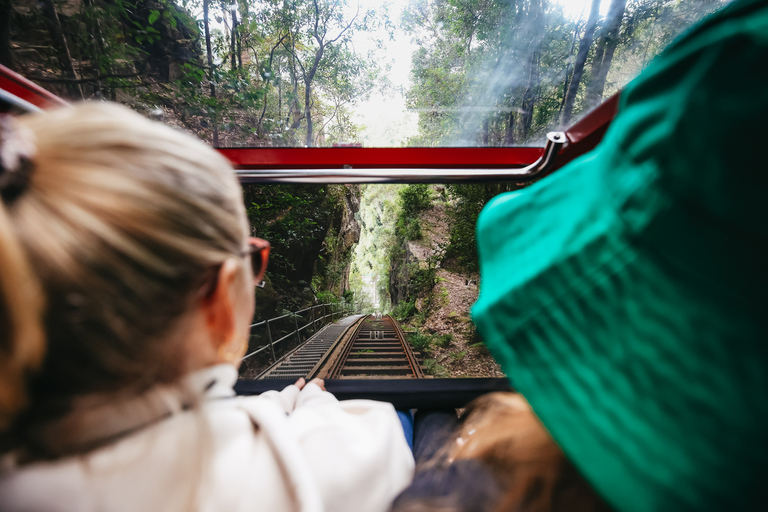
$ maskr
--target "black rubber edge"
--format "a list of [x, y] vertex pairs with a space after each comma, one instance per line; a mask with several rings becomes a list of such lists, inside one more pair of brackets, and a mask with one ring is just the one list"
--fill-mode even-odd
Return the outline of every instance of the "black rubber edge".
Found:
[[[366, 379], [362, 380], [348, 379], [325, 380], [326, 390], [335, 395], [339, 400], [360, 399], [370, 399], [392, 403], [398, 409], [428, 408], [441, 409], [460, 408], [479, 396], [496, 391], [513, 391], [507, 378], [458, 378], [454, 379], [402, 379]], [[256, 395], [271, 390], [280, 390], [294, 383], [294, 379], [271, 379], [267, 380], [239, 380], [234, 387], [238, 395]]]

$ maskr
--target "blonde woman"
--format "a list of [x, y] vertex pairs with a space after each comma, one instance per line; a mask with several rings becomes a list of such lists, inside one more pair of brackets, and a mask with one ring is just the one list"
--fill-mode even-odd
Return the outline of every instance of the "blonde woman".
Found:
[[[3, 129], [0, 228], [3, 319], [12, 319], [10, 329], [3, 325], [0, 395], [5, 428], [0, 476], [0, 510], [258, 510], [281, 511], [384, 510], [412, 476], [413, 460], [395, 412], [389, 404], [366, 401], [338, 402], [317, 380], [256, 397], [234, 397], [236, 369], [246, 349], [254, 303], [253, 284], [263, 276], [269, 244], [250, 235], [238, 183], [227, 161], [206, 145], [117, 105], [87, 104], [6, 122]], [[12, 293], [29, 268], [37, 275], [46, 305], [41, 317], [36, 315], [40, 299], [31, 286], [26, 293]], [[44, 361], [33, 375], [41, 352], [40, 326], [46, 337]]]

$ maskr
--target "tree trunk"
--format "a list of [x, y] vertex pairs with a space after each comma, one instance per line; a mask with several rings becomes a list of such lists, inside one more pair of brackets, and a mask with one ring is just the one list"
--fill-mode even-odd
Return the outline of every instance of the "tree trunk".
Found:
[[572, 77], [574, 53], [576, 50], [576, 46], [580, 29], [581, 17], [574, 23], [574, 36], [572, 40], [572, 44], [568, 56], [564, 74], [565, 78], [562, 97], [558, 111], [558, 116], [561, 116], [565, 104], [567, 92], [569, 87], [570, 81]]
[[231, 9], [231, 16], [232, 20], [230, 48], [231, 58], [231, 68], [234, 72], [237, 68], [237, 27], [238, 25], [236, 8]]
[[[238, 65], [238, 69], [242, 70], [242, 56], [241, 39], [241, 35], [239, 29], [236, 33], [236, 45]], [[247, 9], [246, 12], [246, 17], [247, 15]], [[239, 1], [237, 4], [239, 5]]]
[[521, 102], [521, 112], [518, 118], [519, 139], [525, 141], [532, 126], [534, 108], [538, 89], [540, 85], [540, 78], [538, 69], [540, 48], [543, 40], [544, 28], [543, 4], [542, 0], [531, 0], [528, 7], [528, 12], [525, 18], [525, 23], [529, 26], [530, 33], [533, 37], [527, 48], [528, 55], [525, 71], [528, 76]]
[[606, 19], [606, 23], [601, 34], [593, 63], [591, 69], [591, 77], [587, 92], [587, 105], [590, 109], [600, 103], [603, 95], [607, 76], [618, 41], [619, 33], [627, 0], [612, 0]]
[[600, 0], [593, 0], [587, 23], [585, 28], [585, 32], [580, 42], [574, 66], [572, 78], [566, 92], [561, 125], [568, 126], [570, 123], [575, 98], [580, 84], [590, 47], [592, 45], [593, 35], [596, 25], [599, 13]]
[[505, 134], [504, 143], [505, 146], [510, 146], [514, 145], [515, 140], [514, 136], [515, 122], [515, 117], [513, 112], [509, 113], [508, 121]]
[[68, 79], [67, 87], [71, 95], [78, 96], [82, 100], [84, 97], [81, 84], [76, 82], [79, 78], [74, 66], [67, 40], [64, 34], [53, 0], [42, 0], [40, 4], [49, 27], [49, 32], [54, 44], [59, 50], [59, 61], [63, 76]]
[[311, 80], [305, 80], [305, 114], [307, 125], [307, 129], [305, 143], [305, 147], [312, 147], [313, 143], [313, 124], [311, 114], [311, 103], [310, 105], [311, 97]]
[[11, 30], [11, 21], [12, 13], [11, 0], [0, 0], [0, 64], [14, 70], [10, 36]]
[[[209, 71], [209, 76], [210, 94], [211, 98], [216, 98], [216, 93], [213, 61], [212, 54], [211, 40], [209, 22], [209, 0], [203, 0], [204, 29], [207, 55], [207, 60]], [[211, 118], [213, 129], [213, 146], [218, 147], [219, 143], [218, 136], [217, 113], [214, 112]]]
[[294, 132], [299, 126], [302, 118], [298, 104], [298, 73], [296, 67], [295, 43], [292, 34], [291, 37], [291, 50], [289, 50], [291, 57], [291, 66], [289, 69], [291, 78], [291, 82], [293, 90], [292, 100], [290, 104], [288, 104], [287, 111], [286, 123], [291, 123], [288, 131], [292, 138]]
[[312, 147], [313, 143], [313, 125], [311, 115], [311, 85], [324, 53], [324, 46], [321, 44], [319, 48], [316, 52], [312, 67], [309, 72], [305, 74], [305, 115], [307, 123], [307, 132], [305, 142], [306, 147]]
[[539, 83], [539, 79], [537, 67], [537, 51], [530, 55], [528, 66], [528, 82], [523, 97], [521, 107], [520, 138], [525, 140], [532, 125], [534, 105], [535, 105], [535, 91]]
[[[268, 94], [265, 93], [263, 100], [263, 108], [257, 124], [257, 138], [261, 139], [263, 136], [262, 128], [267, 106], [268, 98]], [[272, 69], [274, 54], [276, 50], [280, 45], [286, 36], [283, 36], [271, 49], [268, 62], [270, 73], [274, 73]], [[281, 99], [281, 95], [280, 82], [278, 82], [278, 98], [279, 102], [278, 111], [278, 120], [281, 116], [281, 108], [282, 104]], [[242, 64], [240, 60], [240, 69], [242, 69]], [[269, 83], [265, 83], [265, 91], [268, 84]]]
[[[100, 23], [95, 11], [93, 4], [93, 0], [83, 0], [84, 4], [90, 12], [89, 20], [91, 23], [91, 38], [93, 45], [92, 51], [94, 56], [96, 56], [96, 62], [98, 62], [102, 56], [106, 54], [106, 50], [103, 43], [103, 37]], [[107, 88], [105, 89], [102, 85], [101, 80], [97, 80], [95, 88], [96, 96], [106, 97], [108, 92], [110, 97], [115, 94]], [[114, 72], [111, 66], [106, 70], [108, 74], [113, 74]], [[102, 73], [103, 69], [98, 69], [98, 74]]]

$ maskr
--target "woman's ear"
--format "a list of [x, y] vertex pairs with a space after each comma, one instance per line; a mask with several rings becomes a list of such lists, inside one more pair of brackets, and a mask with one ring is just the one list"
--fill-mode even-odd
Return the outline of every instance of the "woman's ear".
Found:
[[204, 317], [212, 349], [219, 355], [219, 362], [228, 362], [233, 363], [239, 357], [242, 343], [240, 311], [239, 302], [242, 298], [242, 271], [236, 259], [230, 258], [221, 265], [215, 287], [209, 295], [203, 299], [200, 307]]

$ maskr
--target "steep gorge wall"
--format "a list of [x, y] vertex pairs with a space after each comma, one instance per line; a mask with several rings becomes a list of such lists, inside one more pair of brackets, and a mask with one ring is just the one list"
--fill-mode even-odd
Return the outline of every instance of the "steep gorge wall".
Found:
[[340, 211], [330, 226], [325, 242], [325, 256], [317, 262], [315, 273], [320, 279], [320, 288], [324, 291], [331, 292], [334, 296], [339, 297], [350, 289], [349, 280], [353, 250], [360, 240], [361, 232], [361, 225], [358, 221], [360, 208], [360, 187], [356, 185], [348, 185], [343, 187], [340, 199]]

